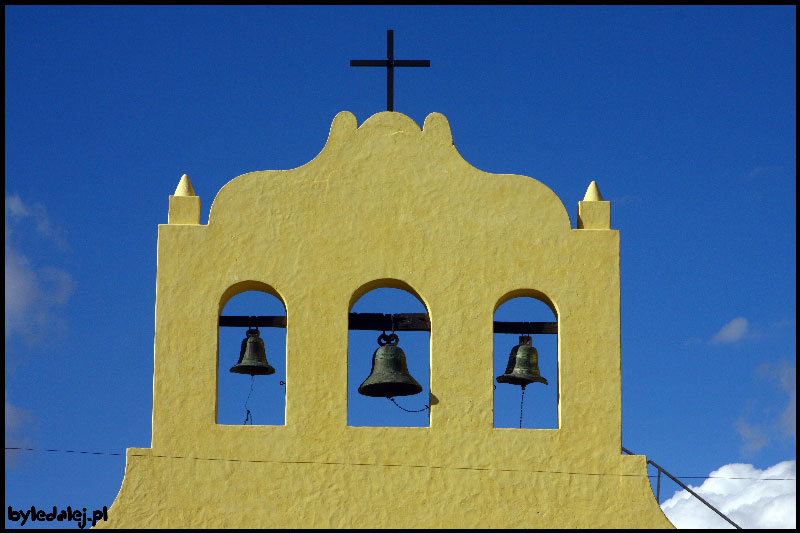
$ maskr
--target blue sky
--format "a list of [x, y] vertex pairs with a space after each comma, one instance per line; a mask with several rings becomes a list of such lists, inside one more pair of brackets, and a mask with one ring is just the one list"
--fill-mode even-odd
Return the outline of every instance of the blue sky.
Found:
[[[681, 476], [705, 476], [724, 467], [760, 472], [785, 462], [786, 477], [794, 477], [796, 450], [796, 7], [303, 7], [5, 7], [5, 352], [6, 446], [123, 453], [126, 447], [150, 447], [157, 224], [166, 223], [168, 199], [185, 172], [202, 200], [202, 222], [217, 191], [233, 177], [255, 170], [296, 168], [320, 153], [335, 113], [348, 109], [362, 122], [385, 107], [385, 71], [349, 67], [349, 60], [384, 58], [387, 29], [394, 29], [396, 59], [431, 59], [431, 68], [395, 70], [395, 108], [421, 124], [431, 111], [448, 117], [456, 147], [468, 162], [486, 172], [522, 174], [542, 181], [561, 197], [572, 219], [591, 179], [612, 205], [612, 227], [621, 232], [623, 445]], [[29, 452], [6, 456], [5, 506], [110, 507], [123, 477], [124, 457]], [[720, 506], [745, 489], [761, 510], [778, 500], [790, 503], [793, 524], [796, 482], [740, 481], [723, 490]], [[423, 312], [415, 299], [388, 291], [366, 295], [356, 312]], [[526, 389], [526, 426], [548, 427], [555, 400], [545, 386]], [[253, 399], [282, 402], [280, 332], [267, 355], [278, 371], [271, 381], [256, 381]], [[349, 417], [358, 424], [427, 425], [427, 414], [406, 414], [383, 400], [392, 414], [365, 416], [357, 408]], [[426, 387], [426, 338], [425, 333], [400, 336], [415, 377]], [[228, 423], [240, 423], [250, 378], [221, 385]], [[519, 390], [498, 392], [496, 425], [518, 425]], [[535, 302], [512, 302], [496, 319], [550, 320]], [[243, 294], [229, 309], [279, 310], [268, 298]], [[234, 364], [243, 330], [221, 333], [220, 346], [231, 345], [231, 360], [221, 361], [221, 376]], [[495, 368], [504, 367], [514, 336], [496, 336]], [[552, 339], [534, 338], [542, 353], [544, 376], [551, 378]], [[375, 338], [359, 343], [365, 367], [351, 388], [366, 377]], [[729, 511], [745, 522], [760, 514], [733, 506]], [[409, 409], [422, 408], [425, 402], [418, 396], [398, 400]], [[662, 482], [662, 504], [679, 487]], [[255, 411], [255, 423], [270, 423], [272, 413]]]

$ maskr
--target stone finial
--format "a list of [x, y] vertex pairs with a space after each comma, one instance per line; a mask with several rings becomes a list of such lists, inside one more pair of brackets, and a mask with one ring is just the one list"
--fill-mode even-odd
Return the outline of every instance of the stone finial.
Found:
[[175, 191], [174, 196], [196, 196], [191, 182], [187, 174], [183, 174], [177, 187]]
[[588, 187], [583, 201], [603, 201], [603, 198], [597, 185], [596, 181], [593, 180]]
[[196, 195], [188, 175], [184, 174], [181, 179], [176, 189], [174, 195], [169, 196], [169, 201], [168, 224], [200, 224], [200, 197]]
[[604, 201], [596, 182], [592, 181], [587, 190], [583, 201], [578, 201], [578, 210], [577, 229], [610, 229], [610, 202]]

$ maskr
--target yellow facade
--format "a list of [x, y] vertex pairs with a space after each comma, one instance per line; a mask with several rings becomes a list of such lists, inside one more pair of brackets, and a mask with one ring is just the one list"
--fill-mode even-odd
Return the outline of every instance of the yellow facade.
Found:
[[[213, 202], [207, 225], [200, 224], [200, 203], [186, 177], [169, 201], [169, 224], [159, 225], [153, 406], [152, 448], [129, 448], [123, 484], [104, 527], [334, 527], [339, 528], [434, 527], [671, 527], [650, 490], [644, 457], [621, 454], [620, 315], [619, 232], [610, 228], [610, 204], [590, 195], [581, 204], [581, 229], [573, 229], [563, 203], [546, 185], [526, 176], [489, 174], [473, 167], [458, 154], [445, 116], [429, 114], [422, 129], [406, 115], [382, 111], [359, 126], [351, 112], [336, 115], [326, 145], [317, 157], [298, 169], [247, 173], [225, 184]], [[402, 288], [417, 296], [430, 314], [430, 389], [439, 401], [431, 407], [429, 428], [347, 426], [348, 313], [362, 294], [379, 287]], [[285, 426], [217, 425], [218, 318], [229, 298], [250, 289], [277, 295], [287, 309]], [[496, 307], [517, 296], [531, 296], [548, 303], [558, 319], [558, 429], [502, 429], [493, 427], [493, 320]]]

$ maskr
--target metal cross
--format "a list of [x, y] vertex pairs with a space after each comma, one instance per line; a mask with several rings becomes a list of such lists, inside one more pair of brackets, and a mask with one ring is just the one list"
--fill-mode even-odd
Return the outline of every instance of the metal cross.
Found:
[[430, 60], [398, 60], [394, 59], [393, 48], [393, 30], [387, 30], [387, 60], [350, 60], [350, 67], [387, 67], [387, 111], [393, 111], [393, 71], [394, 67], [430, 67]]

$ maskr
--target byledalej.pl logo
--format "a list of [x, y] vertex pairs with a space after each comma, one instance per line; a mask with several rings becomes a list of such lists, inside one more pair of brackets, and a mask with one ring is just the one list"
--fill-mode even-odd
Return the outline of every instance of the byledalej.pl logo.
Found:
[[27, 522], [44, 521], [75, 521], [77, 526], [82, 529], [86, 527], [88, 520], [94, 526], [98, 520], [108, 521], [107, 510], [106, 505], [100, 510], [93, 510], [91, 519], [88, 516], [87, 509], [78, 510], [74, 510], [69, 506], [65, 509], [59, 511], [56, 506], [52, 506], [52, 512], [48, 512], [44, 510], [37, 510], [35, 506], [31, 506], [29, 510], [15, 510], [10, 506], [8, 506], [8, 517], [9, 521], [16, 522], [21, 521], [21, 526], [24, 526]]

